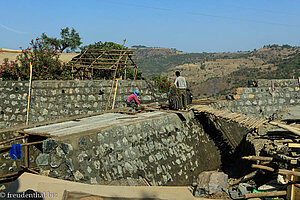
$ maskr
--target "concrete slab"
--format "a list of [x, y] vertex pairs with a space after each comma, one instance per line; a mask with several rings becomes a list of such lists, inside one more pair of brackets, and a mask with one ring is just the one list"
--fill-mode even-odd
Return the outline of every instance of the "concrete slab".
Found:
[[34, 128], [26, 129], [23, 131], [34, 133], [41, 133], [48, 134], [54, 136], [64, 136], [84, 132], [96, 129], [100, 129], [111, 126], [118, 125], [118, 124], [128, 122], [128, 123], [133, 122], [137, 120], [155, 117], [163, 114], [167, 114], [166, 112], [156, 111], [155, 112], [141, 113], [142, 114], [131, 115], [116, 113], [107, 113], [90, 117], [55, 124], [42, 126]]
[[103, 196], [108, 197], [131, 198], [152, 198], [166, 200], [194, 200], [196, 199], [186, 187], [180, 186], [171, 187], [163, 186], [118, 186], [96, 185], [92, 185], [69, 181], [52, 178], [44, 176], [27, 173], [23, 173], [14, 183], [11, 184], [5, 192], [10, 194], [14, 194], [21, 193], [25, 191], [30, 189], [40, 193], [41, 194], [46, 194], [44, 199], [62, 199], [64, 191], [80, 192], [95, 195]]

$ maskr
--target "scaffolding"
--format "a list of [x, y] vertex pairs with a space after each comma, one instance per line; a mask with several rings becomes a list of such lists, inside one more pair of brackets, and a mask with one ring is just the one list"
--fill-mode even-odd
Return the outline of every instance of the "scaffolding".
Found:
[[93, 49], [84, 49], [81, 54], [77, 56], [72, 59], [70, 64], [72, 68], [72, 74], [73, 78], [83, 79], [96, 79], [105, 77], [108, 73], [115, 78], [113, 74], [114, 70], [117, 77], [120, 73], [124, 74], [124, 79], [126, 79], [126, 70], [129, 68], [133, 68], [133, 76], [135, 80], [137, 72], [137, 67], [135, 63], [132, 58], [134, 50], [115, 50]]

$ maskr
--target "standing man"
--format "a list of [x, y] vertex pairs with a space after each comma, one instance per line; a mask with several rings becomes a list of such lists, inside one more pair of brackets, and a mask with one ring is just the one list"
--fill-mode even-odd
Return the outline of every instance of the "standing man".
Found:
[[187, 108], [187, 99], [186, 90], [187, 86], [186, 79], [182, 76], [180, 76], [180, 72], [178, 71], [176, 71], [175, 74], [177, 77], [174, 84], [175, 84], [176, 88], [180, 89], [179, 90], [179, 94], [181, 102], [181, 105], [184, 110], [188, 109]]

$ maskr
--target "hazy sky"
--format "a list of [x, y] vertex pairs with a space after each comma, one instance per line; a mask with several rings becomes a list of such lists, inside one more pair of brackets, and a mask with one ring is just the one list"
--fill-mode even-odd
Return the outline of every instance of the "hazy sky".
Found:
[[124, 39], [127, 39], [125, 46], [140, 45], [174, 48], [187, 52], [203, 52], [244, 51], [256, 49], [268, 44], [288, 44], [294, 46], [300, 46], [300, 0], [170, 0], [71, 0], [0, 0], [1, 15], [0, 20], [0, 48], [18, 49], [27, 47], [31, 39], [40, 36], [43, 32], [52, 37], [57, 37], [61, 28], [74, 27], [82, 38], [83, 44], [88, 44], [100, 41], [110, 41], [122, 44]]

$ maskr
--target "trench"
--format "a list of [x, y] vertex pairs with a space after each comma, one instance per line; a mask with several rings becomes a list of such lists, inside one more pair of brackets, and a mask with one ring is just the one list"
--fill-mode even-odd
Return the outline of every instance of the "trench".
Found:
[[[250, 166], [251, 166], [251, 161], [241, 159], [241, 157], [251, 155], [255, 155], [255, 150], [252, 143], [249, 142], [246, 138], [250, 131], [246, 130], [243, 130], [242, 138], [233, 145], [228, 139], [224, 133], [224, 128], [230, 131], [230, 124], [228, 123], [223, 124], [223, 126], [227, 126], [227, 128], [223, 127], [218, 128], [208, 114], [203, 113], [195, 115], [195, 119], [202, 125], [205, 132], [214, 142], [220, 153], [221, 157], [221, 161], [220, 170], [229, 175], [230, 178], [238, 178], [244, 175], [253, 171]], [[239, 131], [233, 129], [229, 134], [241, 134], [237, 132]]]
[[[214, 120], [204, 113], [198, 114], [192, 112], [186, 113], [179, 112], [173, 113], [162, 112], [156, 116], [155, 112], [149, 112], [150, 118], [140, 120], [138, 115], [125, 117], [127, 115], [117, 116], [116, 120], [123, 121], [129, 120], [128, 124], [122, 123], [118, 126], [113, 126], [100, 132], [99, 130], [89, 131], [88, 134], [77, 134], [62, 138], [46, 140], [43, 146], [37, 146], [30, 157], [35, 157], [34, 161], [41, 169], [41, 173], [48, 172], [46, 175], [51, 177], [73, 181], [94, 184], [110, 184], [115, 181], [120, 182], [129, 178], [136, 180], [145, 179], [151, 185], [158, 185], [179, 186], [190, 185], [197, 180], [197, 175], [203, 171], [212, 171], [216, 170], [225, 172], [232, 178], [238, 178], [250, 172], [249, 165], [249, 161], [242, 160], [241, 157], [254, 154], [254, 147], [246, 140], [247, 130], [238, 129], [232, 124], [228, 124], [224, 123], [217, 126]], [[225, 129], [230, 132], [233, 136], [238, 135], [239, 140], [236, 146], [226, 138]], [[72, 122], [79, 122], [82, 120], [76, 120]], [[118, 147], [119, 143], [123, 144]]]

